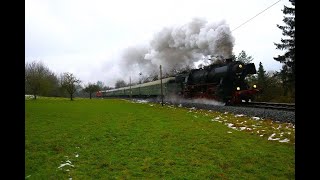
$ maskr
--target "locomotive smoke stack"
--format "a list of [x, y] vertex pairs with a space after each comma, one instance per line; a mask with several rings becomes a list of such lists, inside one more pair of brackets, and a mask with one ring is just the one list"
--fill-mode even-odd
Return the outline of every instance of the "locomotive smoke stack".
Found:
[[195, 18], [190, 22], [183, 25], [163, 28], [160, 32], [156, 33], [149, 43], [149, 46], [141, 47], [134, 47], [128, 48], [123, 52], [122, 61], [120, 65], [124, 72], [133, 71], [133, 72], [142, 71], [145, 75], [150, 75], [155, 72], [158, 72], [158, 66], [162, 64], [164, 73], [169, 73], [175, 70], [179, 70], [188, 66], [193, 68], [195, 62], [201, 59], [201, 57], [211, 55], [219, 55], [223, 57], [231, 57], [234, 43], [234, 39], [231, 33], [231, 31], [228, 25], [225, 21], [215, 22], [208, 23], [205, 19]]
[[227, 64], [232, 62], [233, 60], [233, 58], [229, 58], [225, 59], [225, 60]]

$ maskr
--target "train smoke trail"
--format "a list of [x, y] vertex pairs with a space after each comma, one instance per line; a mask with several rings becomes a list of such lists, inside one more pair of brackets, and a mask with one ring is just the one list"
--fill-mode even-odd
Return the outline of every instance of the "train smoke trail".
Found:
[[176, 104], [203, 104], [219, 106], [224, 106], [225, 104], [224, 102], [216, 101], [218, 100], [208, 99], [201, 98], [191, 99], [186, 99], [176, 95], [167, 95], [164, 100], [167, 102], [173, 103]]
[[221, 56], [228, 59], [232, 54], [234, 42], [234, 38], [231, 34], [231, 30], [225, 21], [209, 23], [205, 19], [199, 18], [195, 18], [190, 22], [183, 25], [163, 28], [160, 32], [156, 33], [150, 42], [148, 46], [142, 46], [130, 47], [124, 50], [122, 54], [120, 66], [125, 72], [131, 71], [136, 72], [142, 72], [146, 76], [153, 76], [158, 74], [159, 70], [159, 65], [162, 65], [164, 74], [170, 74], [175, 70], [180, 70], [187, 67], [194, 68], [194, 62], [196, 62], [208, 55]]

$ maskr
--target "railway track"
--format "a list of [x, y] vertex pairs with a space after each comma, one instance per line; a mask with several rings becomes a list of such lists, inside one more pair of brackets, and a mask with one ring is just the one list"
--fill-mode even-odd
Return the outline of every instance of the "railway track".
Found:
[[238, 106], [252, 107], [255, 108], [272, 109], [280, 110], [295, 111], [295, 103], [279, 103], [263, 102], [250, 102], [246, 103], [242, 103], [241, 105]]
[[[294, 104], [279, 103], [259, 102], [243, 103], [242, 105], [232, 106], [227, 106], [208, 103], [202, 102], [204, 103], [185, 100], [183, 101], [175, 101], [165, 100], [165, 105], [173, 105], [181, 107], [203, 109], [222, 112], [222, 113], [229, 112], [235, 114], [244, 114], [248, 116], [255, 117], [259, 117], [265, 119], [270, 119], [275, 121], [284, 122], [289, 122], [295, 124], [295, 117]], [[152, 99], [148, 99], [147, 101], [157, 103], [161, 103], [161, 100], [156, 98]], [[253, 104], [260, 104], [260, 106], [253, 106]], [[289, 108], [284, 107], [289, 105]], [[273, 104], [275, 106], [269, 106]], [[137, 100], [139, 99], [134, 99]], [[142, 99], [145, 100], [147, 99]], [[281, 106], [283, 107], [278, 107]]]

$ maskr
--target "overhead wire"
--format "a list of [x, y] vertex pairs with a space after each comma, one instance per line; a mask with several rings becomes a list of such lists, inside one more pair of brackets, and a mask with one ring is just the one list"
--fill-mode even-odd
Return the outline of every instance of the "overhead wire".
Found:
[[276, 4], [282, 0], [278, 0], [278, 1], [268, 7], [262, 11], [260, 12], [256, 15], [248, 20], [237, 27], [230, 32], [232, 32], [239, 28], [243, 25], [250, 21], [254, 18], [261, 14], [262, 13]]

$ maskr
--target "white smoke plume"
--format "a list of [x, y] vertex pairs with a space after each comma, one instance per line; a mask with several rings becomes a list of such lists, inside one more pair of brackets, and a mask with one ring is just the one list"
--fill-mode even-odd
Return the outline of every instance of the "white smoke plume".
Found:
[[123, 71], [127, 73], [130, 71], [133, 72], [141, 72], [145, 76], [153, 76], [159, 74], [159, 65], [162, 65], [164, 74], [169, 74], [175, 70], [179, 70], [188, 67], [194, 68], [194, 63], [206, 56], [210, 55], [220, 57], [229, 58], [232, 54], [234, 42], [234, 38], [231, 34], [231, 30], [225, 21], [209, 23], [204, 19], [199, 18], [195, 18], [190, 22], [180, 26], [169, 27], [163, 28], [160, 32], [156, 33], [151, 41], [150, 41], [148, 46], [142, 46], [130, 47], [124, 50], [120, 66]]
[[219, 106], [223, 106], [226, 104], [223, 102], [221, 102], [217, 100], [211, 99], [200, 98], [192, 99], [186, 99], [176, 95], [170, 94], [172, 95], [165, 96], [164, 101], [169, 102], [175, 104], [184, 104], [188, 103], [192, 104], [196, 103], [197, 104], [205, 104]]

